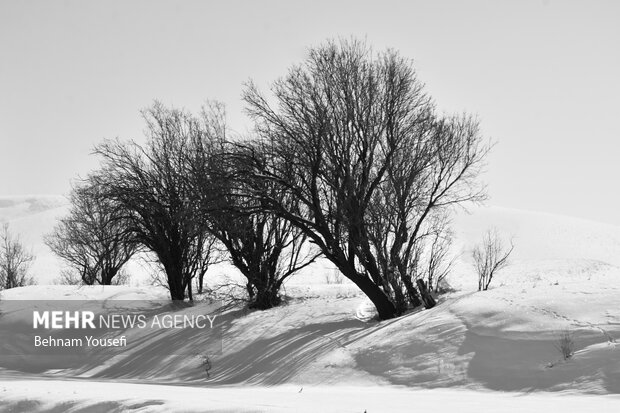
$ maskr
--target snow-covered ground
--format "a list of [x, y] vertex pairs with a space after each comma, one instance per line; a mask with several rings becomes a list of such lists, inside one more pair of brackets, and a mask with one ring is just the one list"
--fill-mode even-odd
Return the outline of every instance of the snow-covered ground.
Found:
[[253, 412], [345, 413], [402, 412], [422, 411], [471, 413], [490, 412], [519, 413], [551, 411], [589, 413], [614, 412], [620, 404], [620, 398], [609, 396], [560, 395], [539, 393], [525, 395], [512, 393], [485, 392], [449, 389], [430, 390], [380, 386], [321, 386], [315, 387], [281, 386], [273, 387], [251, 386], [222, 386], [218, 387], [170, 386], [103, 381], [49, 380], [44, 381], [26, 380], [0, 380], [0, 394], [4, 394], [0, 402], [0, 412], [3, 407], [9, 412], [162, 412], [248, 413]]
[[[563, 411], [617, 411], [620, 407], [620, 292], [620, 227], [567, 217], [501, 208], [481, 208], [455, 218], [456, 253], [462, 253], [448, 282], [456, 290], [440, 297], [438, 307], [409, 313], [397, 319], [380, 322], [372, 321], [372, 305], [349, 283], [325, 283], [332, 266], [320, 261], [285, 285], [289, 300], [284, 306], [267, 311], [248, 312], [238, 308], [222, 309], [220, 321], [223, 331], [222, 353], [208, 355], [212, 366], [207, 377], [203, 355], [154, 357], [163, 337], [155, 336], [136, 351], [118, 356], [99, 352], [96, 357], [72, 359], [70, 363], [57, 356], [0, 356], [0, 411], [135, 411], [140, 412], [197, 411], [248, 412], [262, 411], [405, 412], [423, 409], [435, 411], [540, 411], [559, 408]], [[0, 198], [0, 220], [9, 220], [12, 229], [35, 249], [39, 260], [36, 269], [39, 280], [54, 280], [61, 266], [40, 241], [67, 207], [61, 198], [25, 199]], [[477, 292], [468, 252], [488, 227], [496, 227], [505, 237], [514, 237], [516, 247], [511, 266], [497, 276], [488, 292]], [[132, 287], [77, 287], [40, 285], [2, 292], [2, 299], [53, 299], [128, 300], [165, 298], [165, 291], [134, 283]], [[574, 336], [576, 354], [565, 362], [555, 346], [564, 330]], [[213, 270], [212, 278], [230, 271], [225, 265]], [[184, 344], [164, 336], [169, 346]]]

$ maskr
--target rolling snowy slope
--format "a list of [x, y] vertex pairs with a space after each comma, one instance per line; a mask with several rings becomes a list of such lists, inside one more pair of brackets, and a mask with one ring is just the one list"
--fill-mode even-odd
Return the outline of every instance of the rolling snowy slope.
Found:
[[[104, 352], [63, 365], [63, 360], [28, 357], [0, 357], [0, 408], [28, 411], [110, 409], [152, 412], [179, 411], [410, 411], [414, 399], [416, 409], [432, 407], [434, 411], [480, 411], [492, 405], [496, 411], [541, 411], [553, 408], [568, 411], [613, 411], [620, 408], [620, 227], [567, 217], [497, 208], [482, 208], [455, 218], [456, 252], [462, 253], [449, 282], [457, 291], [441, 296], [435, 309], [414, 311], [394, 320], [374, 322], [372, 306], [351, 283], [327, 284], [324, 277], [330, 266], [321, 262], [286, 284], [287, 304], [268, 311], [247, 311], [239, 307], [223, 308], [219, 314], [224, 338], [221, 352], [208, 354], [212, 366], [207, 377], [202, 357], [153, 357], [162, 345], [183, 345], [170, 333], [146, 339], [139, 351], [113, 356]], [[504, 237], [514, 236], [516, 247], [510, 266], [497, 276], [488, 292], [475, 292], [476, 282], [467, 253], [489, 227], [496, 227]], [[2, 292], [1, 299], [83, 299], [114, 300], [159, 299], [166, 296], [165, 291], [149, 287], [78, 287], [41, 285]], [[34, 243], [43, 218], [15, 204], [2, 212]], [[563, 331], [572, 333], [575, 353], [571, 359], [565, 361], [556, 347]]]

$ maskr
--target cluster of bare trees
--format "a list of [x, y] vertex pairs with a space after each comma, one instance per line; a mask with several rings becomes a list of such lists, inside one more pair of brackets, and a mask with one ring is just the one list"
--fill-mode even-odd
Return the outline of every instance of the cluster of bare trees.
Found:
[[146, 145], [109, 139], [95, 148], [102, 161], [101, 167], [89, 175], [71, 194], [72, 208], [68, 217], [64, 218], [47, 238], [47, 243], [55, 253], [65, 260], [84, 284], [110, 284], [122, 266], [138, 251], [145, 251], [154, 256], [165, 274], [165, 283], [173, 300], [193, 299], [193, 282], [198, 279], [198, 291], [202, 293], [204, 277], [209, 267], [218, 260], [218, 243], [226, 249], [231, 261], [247, 279], [247, 289], [250, 307], [269, 308], [280, 303], [279, 290], [285, 279], [314, 260], [317, 254], [308, 254], [304, 235], [290, 223], [273, 214], [256, 207], [255, 200], [246, 197], [241, 189], [242, 182], [226, 161], [229, 144], [226, 140], [222, 107], [216, 104], [211, 105], [198, 116], [157, 103], [142, 113], [147, 125]]
[[65, 282], [69, 284], [100, 285], [118, 284], [123, 278], [122, 267], [126, 264], [136, 251], [138, 246], [129, 230], [124, 209], [97, 191], [97, 187], [91, 181], [86, 181], [82, 184], [74, 188], [69, 198], [71, 205], [71, 209], [68, 215], [60, 220], [52, 232], [44, 238], [50, 249], [67, 263], [70, 269], [64, 272], [62, 276]]
[[[477, 121], [469, 116], [439, 116], [409, 62], [392, 51], [375, 54], [361, 41], [332, 42], [311, 51], [307, 60], [273, 85], [271, 100], [264, 96], [251, 84], [247, 89], [244, 97], [257, 128], [257, 141], [270, 148], [271, 157], [265, 162], [258, 147], [249, 145], [241, 164], [252, 187], [251, 196], [260, 199], [266, 209], [294, 223], [346, 277], [358, 286], [374, 303], [381, 318], [386, 319], [402, 313], [409, 305], [418, 306], [422, 298], [415, 282], [426, 274], [429, 262], [436, 261], [439, 250], [432, 245], [446, 236], [443, 221], [450, 208], [463, 202], [481, 200], [483, 192], [476, 179], [488, 147], [482, 144]], [[266, 181], [299, 200], [294, 209], [263, 190]]]
[[231, 261], [247, 279], [247, 291], [253, 307], [268, 308], [278, 304], [281, 283], [322, 255], [371, 299], [382, 319], [392, 318], [412, 306], [435, 305], [430, 293], [451, 268], [448, 254], [451, 238], [448, 219], [452, 208], [465, 202], [482, 200], [484, 192], [476, 180], [489, 146], [482, 142], [477, 120], [469, 116], [440, 116], [408, 61], [392, 51], [375, 53], [365, 43], [353, 40], [329, 43], [311, 50], [307, 59], [273, 84], [269, 98], [250, 83], [243, 94], [248, 112], [256, 127], [251, 139], [228, 139], [222, 105], [210, 104], [198, 115], [156, 104], [143, 114], [147, 124], [147, 141], [144, 147], [133, 142], [107, 141], [95, 148], [103, 163], [73, 194], [73, 210], [49, 239], [48, 244], [78, 272], [85, 283], [109, 283], [126, 260], [140, 248], [152, 252], [164, 270], [172, 299], [192, 298], [192, 279], [202, 278], [214, 259], [212, 251], [216, 243], [224, 247]]
[[13, 235], [10, 230], [8, 223], [4, 223], [0, 228], [0, 290], [15, 288], [33, 284], [34, 280], [28, 275], [28, 271], [34, 259], [34, 255], [27, 250], [18, 236]]

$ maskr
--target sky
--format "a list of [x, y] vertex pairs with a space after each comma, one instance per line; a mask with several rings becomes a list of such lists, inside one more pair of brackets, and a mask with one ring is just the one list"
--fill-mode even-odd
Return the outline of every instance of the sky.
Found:
[[251, 127], [243, 112], [241, 97], [244, 82], [252, 79], [264, 90], [292, 66], [302, 61], [309, 49], [331, 38], [358, 36], [380, 51], [389, 47], [412, 59], [418, 74], [442, 113], [473, 113], [479, 118], [484, 135], [496, 143], [482, 178], [488, 185], [490, 205], [569, 215], [620, 225], [620, 23], [620, 1], [404, 1], [114, 1], [0, 0], [0, 195], [66, 194], [73, 179], [97, 167], [97, 158], [90, 154], [94, 146], [104, 138], [143, 139], [140, 111], [157, 99], [165, 104], [197, 111], [206, 100], [213, 99], [226, 103], [230, 129], [243, 133]]

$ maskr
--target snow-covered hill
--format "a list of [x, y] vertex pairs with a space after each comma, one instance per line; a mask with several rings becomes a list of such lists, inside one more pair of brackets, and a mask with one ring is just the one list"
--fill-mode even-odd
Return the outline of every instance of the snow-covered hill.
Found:
[[521, 260], [581, 259], [600, 261], [620, 267], [620, 226], [566, 216], [498, 207], [483, 207], [473, 209], [470, 214], [460, 213], [456, 216], [454, 223], [457, 239], [462, 243], [468, 244], [477, 243], [485, 229], [497, 228], [499, 233], [507, 239], [513, 237], [516, 246], [512, 259]]
[[[70, 205], [66, 197], [58, 195], [33, 195], [29, 196], [0, 196], [0, 224], [9, 223], [9, 230], [13, 236], [18, 236], [26, 248], [31, 251], [35, 258], [30, 267], [30, 273], [37, 284], [53, 284], [58, 282], [59, 276], [64, 267], [64, 263], [56, 256], [52, 252], [44, 241], [44, 237], [51, 232], [59, 219], [68, 213]], [[139, 259], [128, 264], [129, 271], [136, 274], [132, 283], [139, 284], [149, 280], [149, 271]]]
[[[565, 405], [568, 412], [620, 408], [620, 398], [601, 395], [620, 394], [620, 316], [619, 271], [605, 268], [590, 274], [587, 284], [575, 278], [556, 283], [544, 278], [535, 286], [502, 286], [483, 293], [457, 293], [444, 297], [437, 307], [383, 322], [365, 321], [356, 317], [368, 310], [369, 302], [343, 285], [326, 286], [313, 297], [292, 299], [287, 305], [267, 311], [223, 310], [220, 321], [224, 339], [221, 353], [209, 354], [211, 368], [207, 377], [202, 354], [160, 357], [161, 346], [182, 347], [193, 340], [191, 335], [180, 336], [172, 331], [148, 338], [137, 350], [118, 356], [101, 351], [90, 357], [26, 356], [0, 357], [0, 398], [8, 407], [27, 406], [26, 411], [47, 411], [71, 407], [78, 411], [100, 411], [104, 406], [122, 411], [170, 412], [235, 411], [321, 411], [332, 412], [409, 411], [412, 400], [420, 402], [416, 406], [442, 411], [476, 412], [494, 405], [494, 411], [537, 411]], [[161, 299], [166, 291], [124, 287], [34, 286], [3, 292], [3, 299], [57, 298], [114, 300]], [[561, 333], [567, 328], [574, 336], [575, 356], [565, 362], [556, 347]], [[437, 404], [437, 399], [457, 397], [458, 401]], [[561, 392], [555, 397], [540, 392]], [[596, 398], [584, 397], [587, 393], [600, 395]]]
[[[563, 261], [568, 260], [572, 262], [583, 261], [576, 266], [590, 265], [585, 263], [599, 263], [620, 266], [620, 227], [612, 225], [565, 216], [496, 207], [471, 207], [469, 213], [461, 211], [454, 217], [453, 224], [455, 235], [454, 251], [461, 256], [457, 263], [457, 273], [452, 281], [460, 288], [473, 288], [474, 284], [469, 253], [472, 247], [478, 243], [487, 229], [496, 229], [506, 242], [512, 237], [516, 246], [510, 260], [514, 263], [531, 263], [535, 267], [540, 263], [548, 267], [553, 261], [561, 266]], [[42, 196], [0, 197], [0, 223], [8, 222], [13, 233], [19, 235], [25, 245], [31, 249], [36, 257], [32, 267], [32, 274], [39, 284], [50, 284], [55, 281], [63, 265], [43, 242], [44, 235], [50, 233], [58, 218], [68, 213], [68, 202], [64, 196], [50, 195]], [[325, 284], [325, 272], [334, 271], [330, 262], [320, 261], [290, 281], [292, 285]], [[134, 281], [131, 285], [140, 285], [148, 280], [147, 271], [139, 265], [133, 265]], [[213, 275], [231, 272], [229, 265], [213, 269]]]
[[0, 223], [8, 223], [10, 232], [14, 235], [18, 235], [25, 246], [36, 257], [30, 269], [31, 276], [40, 284], [52, 283], [59, 275], [62, 265], [45, 244], [43, 240], [45, 235], [51, 232], [59, 217], [67, 213], [68, 209], [68, 200], [62, 196], [51, 195], [47, 196], [34, 196], [10, 197], [0, 197]]
[[[322, 261], [288, 283], [285, 291], [291, 298], [287, 304], [273, 310], [249, 312], [239, 308], [223, 308], [220, 317], [224, 339], [221, 353], [208, 355], [212, 365], [207, 378], [203, 357], [154, 357], [162, 343], [181, 346], [192, 339], [188, 336], [179, 341], [172, 333], [147, 338], [139, 350], [116, 356], [104, 352], [64, 365], [61, 358], [0, 356], [0, 405], [18, 411], [74, 410], [193, 411], [407, 411], [431, 408], [435, 411], [501, 411], [541, 411], [553, 408], [568, 411], [614, 411], [620, 404], [620, 395], [620, 227], [560, 216], [498, 208], [481, 208], [455, 218], [456, 252], [463, 253], [449, 281], [456, 291], [441, 297], [437, 308], [416, 311], [393, 320], [378, 322], [371, 320], [372, 306], [351, 283], [327, 284], [325, 274], [331, 267]], [[514, 237], [516, 247], [511, 266], [497, 276], [488, 292], [477, 292], [468, 252], [487, 229], [495, 227], [505, 237]], [[2, 292], [2, 299], [62, 299], [116, 300], [161, 299], [166, 292], [150, 287], [78, 287], [41, 285]], [[37, 237], [53, 226], [54, 217], [67, 207], [62, 203], [42, 211], [29, 211], [34, 202], [11, 203], [5, 200], [0, 215], [21, 233], [24, 241], [37, 245]], [[575, 352], [573, 358], [564, 361], [556, 345], [565, 330], [573, 336]], [[222, 266], [215, 273], [227, 272]]]

